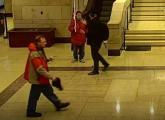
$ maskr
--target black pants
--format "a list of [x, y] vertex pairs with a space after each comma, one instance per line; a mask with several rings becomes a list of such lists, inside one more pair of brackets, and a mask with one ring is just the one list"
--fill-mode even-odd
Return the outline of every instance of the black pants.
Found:
[[52, 89], [51, 85], [41, 85], [33, 84], [32, 83], [30, 92], [29, 97], [27, 109], [27, 112], [35, 112], [36, 110], [37, 102], [39, 99], [41, 93], [43, 93], [43, 95], [47, 97], [47, 99], [51, 101], [55, 106], [59, 103], [59, 101], [57, 97], [53, 92], [53, 87]]
[[79, 58], [79, 60], [83, 59], [85, 54], [84, 49], [85, 45], [77, 46], [78, 45], [73, 45], [73, 53], [74, 59], [78, 60]]
[[106, 61], [99, 53], [100, 47], [101, 49], [101, 44], [96, 45], [98, 46], [92, 45], [91, 46], [91, 53], [94, 64], [94, 67], [93, 72], [98, 72], [99, 70], [99, 61], [105, 66], [109, 65], [107, 61], [106, 63]]

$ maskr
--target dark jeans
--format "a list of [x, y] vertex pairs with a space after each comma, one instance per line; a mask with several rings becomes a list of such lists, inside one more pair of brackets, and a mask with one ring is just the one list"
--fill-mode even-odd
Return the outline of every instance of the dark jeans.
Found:
[[106, 61], [99, 53], [100, 47], [101, 49], [101, 44], [100, 44], [96, 46], [95, 45], [91, 45], [91, 53], [94, 64], [94, 67], [93, 72], [98, 72], [99, 70], [99, 61], [105, 66], [109, 65], [107, 61], [106, 63]]
[[27, 112], [35, 112], [36, 110], [37, 102], [39, 99], [41, 93], [43, 93], [44, 96], [46, 96], [46, 98], [52, 102], [55, 106], [59, 103], [59, 101], [57, 97], [53, 92], [53, 87], [52, 89], [51, 85], [41, 85], [33, 84], [32, 83], [30, 92], [29, 97], [27, 109]]
[[85, 54], [84, 49], [85, 45], [77, 46], [78, 45], [73, 45], [73, 53], [74, 59], [78, 60], [79, 58], [79, 60], [83, 59]]

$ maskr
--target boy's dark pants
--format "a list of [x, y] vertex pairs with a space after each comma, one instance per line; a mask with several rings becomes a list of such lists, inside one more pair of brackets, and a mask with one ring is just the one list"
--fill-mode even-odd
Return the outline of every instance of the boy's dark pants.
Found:
[[85, 45], [79, 45], [81, 46], [73, 45], [73, 53], [74, 59], [78, 60], [79, 58], [79, 60], [83, 59], [85, 54], [84, 49]]

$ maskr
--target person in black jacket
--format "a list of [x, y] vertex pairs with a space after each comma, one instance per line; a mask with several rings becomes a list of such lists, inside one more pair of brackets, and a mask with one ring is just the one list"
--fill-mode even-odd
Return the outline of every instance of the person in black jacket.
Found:
[[94, 75], [99, 74], [99, 60], [104, 66], [103, 71], [107, 70], [107, 69], [109, 66], [108, 62], [99, 54], [99, 51], [101, 47], [103, 40], [103, 34], [104, 34], [102, 30], [102, 24], [100, 20], [99, 22], [98, 15], [96, 12], [90, 12], [89, 15], [88, 27], [87, 40], [87, 44], [90, 45], [91, 49], [91, 53], [94, 64], [93, 69], [90, 73], [87, 74], [90, 75]]

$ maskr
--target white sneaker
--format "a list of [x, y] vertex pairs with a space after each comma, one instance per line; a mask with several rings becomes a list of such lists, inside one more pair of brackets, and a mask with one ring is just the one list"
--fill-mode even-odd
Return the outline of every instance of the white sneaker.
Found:
[[81, 63], [85, 63], [85, 60], [83, 59], [80, 60]]

